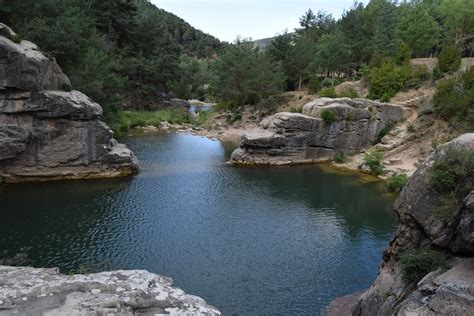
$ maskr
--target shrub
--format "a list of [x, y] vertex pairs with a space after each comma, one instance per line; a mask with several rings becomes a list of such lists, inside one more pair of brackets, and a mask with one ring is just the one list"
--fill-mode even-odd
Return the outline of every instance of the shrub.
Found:
[[338, 164], [342, 164], [346, 162], [346, 158], [344, 154], [345, 153], [339, 152], [341, 153], [336, 153], [335, 157], [334, 158], [334, 162]]
[[308, 92], [311, 94], [317, 94], [321, 88], [321, 83], [319, 77], [315, 76], [311, 76], [308, 86]]
[[396, 60], [398, 64], [402, 64], [407, 63], [409, 62], [412, 56], [412, 51], [408, 45], [404, 42], [402, 42], [399, 47], [396, 53]]
[[21, 35], [17, 34], [13, 36], [12, 40], [13, 42], [18, 44], [22, 42], [23, 38]]
[[323, 79], [321, 83], [321, 87], [328, 88], [326, 87], [330, 87], [334, 85], [334, 82], [332, 78], [327, 77]]
[[326, 123], [331, 124], [335, 122], [338, 122], [340, 119], [332, 110], [328, 109], [323, 109], [320, 114], [321, 117]]
[[393, 122], [389, 121], [385, 127], [381, 129], [378, 135], [375, 143], [379, 143], [383, 137], [387, 135], [391, 130], [393, 128], [394, 124]]
[[410, 65], [397, 66], [392, 60], [386, 59], [388, 60], [382, 60], [380, 66], [372, 67], [369, 72], [369, 98], [374, 100], [383, 98], [385, 99], [393, 97], [399, 91], [405, 88], [406, 82], [410, 79], [411, 71]]
[[371, 150], [366, 153], [364, 157], [365, 162], [368, 164], [371, 174], [377, 176], [381, 175], [385, 172], [384, 167], [382, 162], [383, 158], [383, 153], [379, 151], [375, 150]]
[[441, 195], [452, 193], [461, 201], [471, 190], [474, 190], [474, 151], [459, 149], [453, 146], [451, 146], [446, 149], [443, 157], [435, 161], [429, 172], [429, 182], [432, 188]]
[[413, 133], [416, 131], [416, 130], [413, 124], [411, 122], [409, 125], [408, 123], [407, 130], [408, 132]]
[[301, 106], [299, 107], [291, 107], [290, 110], [291, 113], [302, 113], [303, 108]]
[[421, 85], [424, 82], [429, 80], [430, 78], [430, 74], [426, 65], [411, 65], [410, 68], [410, 77], [405, 84], [405, 88], [408, 89], [415, 88], [413, 89], [418, 89]]
[[433, 75], [432, 73], [433, 80], [438, 80], [442, 78], [443, 77], [443, 73], [442, 72], [438, 66], [436, 66], [433, 70]]
[[367, 80], [369, 72], [370, 69], [369, 69], [368, 65], [364, 64], [362, 64], [357, 72], [356, 77], [358, 79]]
[[320, 95], [321, 97], [336, 98], [337, 98], [337, 94], [335, 88], [333, 87], [328, 87], [330, 88], [325, 88], [321, 90]]
[[358, 98], [359, 97], [358, 93], [354, 88], [350, 88], [350, 89], [343, 91], [342, 92], [338, 94], [338, 97]]
[[390, 96], [388, 93], [384, 93], [380, 99], [380, 103], [381, 102], [387, 103], [390, 102], [391, 97]]
[[403, 174], [398, 174], [391, 176], [388, 180], [388, 187], [391, 191], [396, 192], [400, 192], [402, 189], [406, 184], [408, 180], [408, 179], [407, 175]]
[[438, 57], [438, 66], [441, 72], [444, 73], [451, 71], [457, 71], [459, 68], [461, 64], [461, 55], [460, 51], [454, 46], [452, 45], [442, 46], [441, 52]]
[[471, 67], [460, 76], [440, 81], [437, 86], [433, 101], [434, 109], [436, 113], [447, 120], [462, 122], [467, 123], [467, 129], [471, 131], [474, 127], [474, 107], [471, 105], [474, 104], [474, 67]]
[[69, 92], [72, 91], [72, 86], [68, 84], [64, 84], [63, 87], [63, 91]]
[[442, 253], [431, 250], [427, 250], [415, 249], [401, 253], [400, 258], [400, 263], [403, 276], [406, 281], [411, 283], [420, 281], [422, 278], [432, 271], [436, 270], [438, 268], [446, 268], [446, 257]]

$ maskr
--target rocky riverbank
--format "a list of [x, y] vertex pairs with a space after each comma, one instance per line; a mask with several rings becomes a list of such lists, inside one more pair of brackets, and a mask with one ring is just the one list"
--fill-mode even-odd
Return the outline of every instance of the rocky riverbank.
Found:
[[0, 266], [0, 315], [10, 315], [14, 314], [29, 315], [113, 315], [210, 315], [221, 315], [217, 309], [209, 305], [202, 299], [196, 296], [185, 294], [181, 289], [172, 287], [172, 280], [143, 270], [123, 270], [84, 275], [64, 275], [59, 273], [57, 269], [38, 269], [26, 267], [14, 267]]
[[54, 59], [46, 57], [35, 44], [24, 40], [18, 40], [18, 36], [7, 26], [0, 23], [0, 149], [0, 183], [9, 183], [13, 182], [110, 177], [129, 175], [137, 172], [139, 168], [135, 155], [124, 145], [118, 143], [113, 137], [113, 133], [107, 125], [100, 120], [102, 113], [101, 107], [79, 91], [71, 91], [71, 83]]
[[[474, 238], [473, 234], [474, 220], [474, 191], [470, 191], [462, 200], [459, 205], [442, 210], [441, 206], [445, 201], [445, 197], [434, 189], [429, 177], [436, 162], [445, 158], [449, 150], [454, 149], [470, 153], [474, 152], [474, 133], [461, 135], [450, 142], [440, 146], [422, 163], [394, 203], [394, 209], [401, 220], [395, 237], [385, 251], [379, 274], [372, 287], [362, 294], [352, 306], [340, 306], [346, 304], [353, 304], [354, 299], [338, 299], [329, 308], [328, 315], [338, 315], [339, 310], [352, 310], [352, 315], [469, 315], [474, 309]], [[466, 182], [472, 186], [472, 164], [465, 172]], [[406, 273], [419, 274], [419, 279]], [[465, 168], [457, 164], [454, 168]], [[441, 260], [436, 264], [437, 256]]]
[[238, 164], [268, 164], [273, 165], [318, 162], [332, 160], [337, 154], [349, 155], [361, 152], [376, 142], [383, 132], [389, 126], [406, 119], [408, 112], [403, 106], [361, 99], [338, 98], [340, 99], [320, 98], [304, 105], [301, 113], [295, 113], [283, 112], [264, 119], [260, 124], [260, 128], [247, 132], [242, 138], [240, 147], [234, 151], [231, 157], [231, 163]]

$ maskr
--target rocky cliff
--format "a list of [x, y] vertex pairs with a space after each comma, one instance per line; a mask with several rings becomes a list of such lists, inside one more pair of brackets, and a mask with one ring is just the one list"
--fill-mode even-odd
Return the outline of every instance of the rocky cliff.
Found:
[[[474, 161], [474, 134], [465, 134], [437, 148], [421, 165], [411, 178], [395, 202], [394, 208], [400, 219], [400, 223], [395, 237], [385, 251], [379, 275], [373, 285], [358, 300], [352, 311], [354, 315], [471, 315], [474, 310]], [[444, 207], [447, 197], [435, 190], [434, 185], [455, 185], [458, 189], [461, 185], [465, 191], [459, 202], [448, 208]], [[457, 180], [446, 175], [442, 177], [438, 183], [433, 183], [433, 167], [444, 159], [452, 164], [446, 170], [461, 175]], [[447, 156], [450, 150], [467, 153], [468, 164], [463, 164], [460, 157]], [[419, 278], [412, 279], [407, 273], [419, 273]], [[458, 181], [450, 184], [451, 180]]]
[[220, 315], [219, 311], [197, 296], [187, 295], [180, 289], [172, 287], [171, 279], [140, 270], [116, 271], [85, 275], [62, 275], [55, 269], [39, 269], [23, 267], [12, 267], [0, 266], [0, 315], [102, 315]]
[[71, 91], [70, 81], [55, 61], [41, 53], [36, 45], [25, 40], [21, 41], [17, 35], [5, 25], [0, 22], [0, 182], [12, 182], [105, 177], [128, 175], [138, 171], [138, 162], [132, 152], [113, 138], [113, 134], [106, 124], [100, 121], [102, 113], [101, 107], [79, 91]]
[[377, 141], [383, 130], [407, 117], [408, 110], [401, 106], [361, 99], [338, 98], [340, 99], [318, 98], [312, 102], [305, 104], [301, 113], [294, 113], [282, 112], [262, 120], [260, 128], [247, 133], [242, 137], [240, 147], [234, 151], [231, 157], [231, 162], [238, 164], [287, 164], [323, 161], [333, 159], [336, 154], [352, 154], [357, 153], [367, 148]]

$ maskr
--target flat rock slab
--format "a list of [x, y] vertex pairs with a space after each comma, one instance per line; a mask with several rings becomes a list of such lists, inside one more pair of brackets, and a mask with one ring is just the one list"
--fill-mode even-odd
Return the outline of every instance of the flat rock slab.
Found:
[[23, 267], [14, 267], [0, 266], [0, 315], [24, 314], [31, 315], [122, 315], [152, 314], [169, 315], [222, 315], [217, 309], [209, 305], [202, 299], [196, 296], [185, 294], [181, 289], [173, 287], [171, 279], [142, 270], [122, 270], [83, 275], [66, 275], [59, 273], [58, 269], [50, 269]]

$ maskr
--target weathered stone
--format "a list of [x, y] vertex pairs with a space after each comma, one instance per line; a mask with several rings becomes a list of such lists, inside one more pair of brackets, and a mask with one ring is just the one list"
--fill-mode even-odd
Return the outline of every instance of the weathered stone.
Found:
[[14, 314], [27, 315], [149, 315], [221, 315], [217, 309], [209, 305], [202, 299], [196, 296], [185, 294], [181, 289], [172, 287], [172, 280], [143, 270], [123, 270], [84, 275], [64, 275], [59, 273], [57, 269], [39, 269], [24, 267], [12, 267], [0, 266], [0, 315], [10, 315]]
[[[408, 315], [467, 315], [474, 310], [474, 240], [473, 208], [474, 204], [474, 192], [469, 193], [460, 209], [453, 209], [450, 214], [439, 214], [438, 207], [441, 198], [430, 186], [428, 178], [430, 169], [435, 161], [445, 155], [447, 148], [452, 147], [470, 151], [474, 150], [474, 133], [463, 135], [439, 147], [422, 163], [404, 188], [394, 204], [394, 208], [401, 220], [394, 239], [385, 251], [379, 275], [373, 285], [362, 295], [353, 309], [353, 315], [380, 315], [385, 314]], [[438, 270], [428, 274], [414, 288], [404, 280], [399, 261], [400, 254], [404, 251], [417, 248], [426, 249], [433, 248], [443, 252], [446, 256], [452, 258], [449, 262], [450, 268], [446, 273]], [[454, 258], [457, 254], [464, 255], [463, 259]]]
[[[376, 141], [382, 129], [405, 118], [407, 114], [407, 110], [400, 106], [360, 99], [339, 98], [341, 99], [319, 98], [303, 106], [303, 113], [278, 113], [261, 121], [261, 130], [249, 132], [242, 137], [240, 147], [235, 155], [231, 155], [231, 162], [239, 164], [267, 164], [300, 163], [322, 161], [332, 159], [336, 153], [353, 154], [366, 148]], [[329, 124], [323, 121], [320, 114], [324, 110], [330, 110], [338, 117], [339, 121]]]
[[59, 90], [70, 83], [54, 60], [44, 56], [34, 44], [24, 41], [18, 44], [5, 37], [0, 35], [0, 183], [10, 182], [107, 177], [127, 175], [138, 172], [138, 163], [133, 153], [123, 145], [117, 143], [113, 138], [113, 133], [107, 125], [99, 120], [102, 113], [101, 107], [79, 91], [64, 92]]
[[7, 89], [7, 88], [33, 91], [46, 90], [62, 90], [66, 87], [70, 87], [70, 82], [54, 59], [45, 57], [38, 49], [36, 45], [28, 41], [23, 41], [20, 43], [15, 43], [7, 37], [0, 36], [0, 88]]

